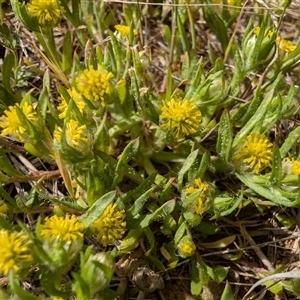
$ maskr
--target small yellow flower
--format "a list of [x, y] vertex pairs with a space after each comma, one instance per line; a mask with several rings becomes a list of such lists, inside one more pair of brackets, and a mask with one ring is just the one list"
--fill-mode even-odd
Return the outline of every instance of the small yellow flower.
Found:
[[25, 234], [21, 232], [15, 233], [10, 233], [6, 230], [2, 229], [0, 231], [0, 276], [7, 276], [10, 270], [14, 270], [14, 272], [18, 272], [22, 267], [30, 264], [33, 260], [32, 251], [31, 247], [32, 243]]
[[82, 125], [80, 126], [78, 122], [75, 120], [71, 119], [66, 125], [66, 133], [65, 131], [66, 136], [66, 140], [69, 145], [73, 147], [77, 147], [81, 146], [81, 143], [86, 144], [88, 140], [85, 136], [84, 134], [86, 130], [86, 125]]
[[125, 215], [125, 210], [119, 210], [116, 204], [109, 204], [106, 208], [101, 216], [93, 223], [91, 227], [97, 234], [97, 238], [101, 243], [102, 245], [106, 246], [110, 244], [113, 244], [116, 240], [121, 238], [124, 231], [126, 227], [126, 222], [124, 221]]
[[186, 258], [191, 256], [195, 253], [196, 247], [191, 237], [187, 235], [188, 236], [184, 236], [180, 241], [177, 246], [178, 252], [181, 257]]
[[292, 168], [292, 172], [290, 172], [294, 175], [300, 175], [300, 161], [297, 161], [293, 160]]
[[[127, 37], [130, 35], [130, 28], [129, 26], [121, 25], [116, 25], [114, 26], [115, 28], [122, 36]], [[136, 29], [134, 29], [133, 32], [134, 35], [137, 35], [138, 33]]]
[[80, 93], [82, 93], [84, 97], [91, 101], [95, 102], [100, 101], [102, 106], [105, 106], [106, 102], [105, 99], [105, 95], [110, 95], [111, 89], [110, 80], [114, 77], [112, 73], [107, 71], [99, 64], [97, 70], [94, 70], [92, 66], [84, 70], [76, 80], [78, 89]]
[[27, 6], [28, 13], [33, 17], [37, 18], [39, 25], [44, 26], [55, 26], [60, 20], [63, 12], [63, 8], [60, 5], [60, 4], [59, 0], [31, 0], [31, 1]]
[[[83, 113], [84, 109], [85, 109], [86, 105], [81, 96], [74, 88], [67, 90], [69, 94], [71, 99], [75, 102], [80, 112]], [[60, 103], [57, 108], [59, 112], [59, 118], [63, 119], [64, 118], [65, 118], [68, 106], [67, 102], [66, 101], [63, 97], [59, 97]]]
[[273, 145], [265, 136], [259, 133], [253, 132], [247, 138], [242, 147], [238, 150], [237, 154], [233, 157], [237, 160], [241, 160], [247, 164], [248, 164], [255, 174], [257, 174], [265, 167], [271, 167], [272, 153], [272, 149]]
[[176, 138], [182, 138], [188, 135], [195, 133], [199, 127], [201, 120], [201, 113], [198, 108], [196, 104], [186, 99], [182, 101], [182, 98], [172, 98], [167, 104], [162, 107], [161, 112], [160, 118], [163, 123], [161, 127], [164, 131], [171, 130]]
[[60, 127], [56, 127], [53, 133], [53, 135], [54, 139], [58, 142], [61, 142], [62, 128]]
[[[20, 141], [25, 141], [27, 136], [26, 135], [26, 129], [23, 127], [22, 122], [19, 118], [17, 112], [16, 107], [19, 107], [19, 104], [18, 104], [14, 106], [9, 106], [9, 108], [8, 109], [4, 111], [4, 115], [1, 116], [0, 121], [0, 125], [3, 129], [1, 134], [2, 136], [6, 136], [10, 135], [15, 138], [16, 138]], [[32, 105], [26, 102], [21, 109], [28, 120], [34, 122], [38, 120], [37, 116], [34, 110], [33, 109]]]
[[199, 179], [195, 179], [193, 186], [187, 188], [186, 190], [186, 194], [189, 195], [193, 194], [197, 192], [200, 192], [200, 194], [197, 199], [197, 202], [192, 205], [191, 208], [195, 213], [200, 214], [202, 213], [204, 209], [204, 205], [207, 198], [209, 189], [208, 184], [204, 183], [202, 183], [201, 179], [197, 178]]
[[[276, 42], [279, 48], [284, 51], [287, 52], [293, 52], [295, 50], [296, 46], [290, 41], [284, 39], [279, 36], [276, 37]], [[260, 27], [256, 27], [253, 32], [254, 32], [255, 35], [258, 35], [260, 31]], [[273, 35], [273, 31], [269, 30], [268, 31], [265, 35], [268, 37], [271, 37]]]
[[55, 296], [55, 297], [52, 298], [52, 300], [65, 300], [63, 298]]
[[286, 52], [293, 52], [295, 50], [296, 46], [290, 41], [283, 39], [279, 37], [276, 40], [277, 43], [280, 49]]
[[2, 200], [0, 198], [0, 215], [4, 214], [8, 211], [8, 207], [6, 203]]
[[74, 215], [68, 215], [64, 217], [59, 217], [56, 215], [46, 218], [44, 224], [41, 225], [41, 234], [45, 239], [49, 239], [51, 242], [57, 239], [61, 241], [68, 242], [76, 242], [78, 239], [84, 237], [82, 232], [84, 229], [84, 225], [80, 223]]
[[296, 175], [300, 175], [300, 161], [293, 159], [295, 158], [289, 159], [291, 158], [285, 158], [282, 163], [282, 165], [283, 173], [288, 174]]
[[[224, 4], [224, 1], [222, 0], [213, 0], [212, 3], [217, 4]], [[235, 0], [228, 0], [227, 2], [229, 6], [234, 6], [235, 4]]]

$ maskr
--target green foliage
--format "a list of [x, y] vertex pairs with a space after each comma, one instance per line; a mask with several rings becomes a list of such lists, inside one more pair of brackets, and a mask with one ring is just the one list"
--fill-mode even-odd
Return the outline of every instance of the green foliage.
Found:
[[[0, 290], [0, 298], [25, 299], [46, 299], [75, 297], [80, 300], [127, 298], [129, 286], [136, 283], [135, 265], [146, 260], [151, 266], [151, 273], [164, 274], [181, 266], [181, 259], [186, 260], [191, 295], [209, 299], [211, 282], [225, 286], [219, 296], [221, 300], [234, 299], [233, 286], [226, 280], [230, 266], [216, 265], [200, 254], [208, 249], [226, 249], [238, 244], [242, 248], [242, 240], [238, 234], [224, 230], [220, 223], [227, 222], [239, 229], [234, 221], [227, 221], [248, 209], [257, 209], [263, 215], [267, 210], [280, 209], [275, 218], [285, 227], [292, 228], [296, 223], [286, 209], [300, 207], [300, 156], [298, 144], [300, 130], [295, 126], [279, 131], [281, 125], [294, 120], [299, 112], [298, 87], [290, 84], [290, 76], [299, 77], [300, 43], [294, 45], [280, 36], [281, 28], [274, 25], [268, 10], [246, 17], [247, 29], [240, 25], [246, 12], [241, 0], [231, 1], [177, 1], [177, 5], [115, 5], [104, 1], [66, 0], [45, 3], [49, 19], [58, 14], [51, 4], [57, 5], [62, 18], [57, 26], [63, 34], [59, 35], [56, 26], [43, 26], [37, 16], [30, 15], [27, 2], [12, 0], [12, 13], [34, 42], [28, 55], [21, 32], [11, 32], [12, 23], [2, 18], [0, 26], [1, 45], [6, 50], [1, 67], [0, 86], [0, 182], [0, 244], [6, 245], [3, 262], [0, 256], [0, 276], [7, 279], [8, 286]], [[30, 242], [31, 253], [13, 257], [9, 257], [14, 242], [9, 242], [10, 233], [23, 232]], [[299, 293], [296, 278], [290, 282], [278, 282], [271, 278], [263, 283], [274, 295], [286, 290]], [[75, 218], [67, 227], [45, 229], [46, 216], [61, 217], [61, 223], [70, 216]], [[31, 275], [41, 291], [41, 297], [22, 288]], [[100, 231], [109, 242], [106, 246], [90, 227], [100, 218]], [[30, 265], [16, 261], [7, 272], [9, 258], [16, 260], [18, 256], [31, 258]], [[240, 248], [238, 253], [222, 255], [228, 261], [241, 259], [242, 253]], [[179, 98], [195, 106], [191, 114], [188, 106], [175, 106]], [[45, 7], [40, 7], [37, 14], [42, 15]], [[54, 239], [46, 238], [49, 229]], [[151, 46], [155, 39], [160, 39], [157, 45]], [[184, 134], [176, 136], [176, 130]]]

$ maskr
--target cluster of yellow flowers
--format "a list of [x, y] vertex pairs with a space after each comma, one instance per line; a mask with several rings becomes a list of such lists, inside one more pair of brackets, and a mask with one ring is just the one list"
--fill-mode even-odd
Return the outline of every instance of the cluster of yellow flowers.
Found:
[[[30, 266], [34, 259], [31, 247], [32, 247], [32, 243], [24, 232], [12, 232], [2, 229], [0, 232], [0, 276], [2, 275], [7, 276], [10, 270], [18, 273], [22, 268]], [[78, 220], [76, 216], [72, 215], [61, 216], [53, 215], [53, 216], [45, 218], [44, 223], [40, 225], [40, 233], [43, 240], [47, 240], [51, 243], [58, 241], [64, 243], [68, 242], [73, 243], [83, 238], [84, 225]], [[116, 240], [121, 238], [126, 228], [125, 215], [125, 210], [119, 210], [116, 204], [109, 204], [98, 219], [92, 224], [91, 229], [95, 232], [100, 243], [105, 246], [113, 244]], [[5, 207], [5, 205], [1, 205], [1, 207]]]
[[[130, 28], [129, 26], [121, 25], [116, 25], [114, 26], [117, 31], [124, 37], [129, 37], [130, 33]], [[136, 29], [133, 29], [133, 34], [135, 35], [139, 34], [138, 33]]]
[[[284, 51], [287, 52], [293, 52], [295, 50], [296, 46], [290, 41], [284, 39], [279, 36], [276, 37], [276, 42], [279, 48]], [[257, 36], [258, 35], [260, 31], [260, 27], [256, 27], [254, 30], [254, 32]], [[266, 34], [267, 37], [271, 37], [273, 35], [273, 31], [269, 30]]]
[[31, 104], [27, 102], [21, 107], [17, 104], [13, 106], [9, 106], [7, 110], [6, 109], [1, 117], [0, 125], [3, 129], [1, 135], [4, 136], [10, 136], [15, 139], [24, 142], [28, 137], [24, 126], [24, 122], [18, 113], [17, 109], [20, 109], [29, 121], [34, 122], [38, 121], [37, 115], [33, 108]]
[[189, 195], [193, 194], [197, 192], [200, 192], [199, 197], [198, 195], [197, 200], [190, 208], [191, 210], [197, 214], [202, 214], [204, 209], [205, 203], [207, 199], [209, 191], [209, 187], [207, 183], [202, 183], [201, 179], [200, 178], [196, 178], [198, 179], [195, 179], [193, 184], [192, 186], [187, 188], [186, 190], [186, 194]]

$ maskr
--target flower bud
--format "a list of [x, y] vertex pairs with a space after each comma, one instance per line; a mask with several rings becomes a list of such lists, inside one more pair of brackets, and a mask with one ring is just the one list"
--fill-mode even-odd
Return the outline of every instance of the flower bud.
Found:
[[[81, 275], [82, 277], [90, 288], [91, 295], [92, 295], [104, 289], [109, 283], [113, 274], [113, 257], [109, 254], [104, 252], [100, 252], [90, 256], [86, 262], [83, 266], [81, 270]], [[99, 264], [99, 263], [103, 265], [103, 269]]]
[[179, 255], [183, 258], [185, 258], [189, 257], [193, 255], [196, 249], [196, 247], [192, 239], [189, 235], [187, 235], [183, 237], [178, 244], [177, 247]]

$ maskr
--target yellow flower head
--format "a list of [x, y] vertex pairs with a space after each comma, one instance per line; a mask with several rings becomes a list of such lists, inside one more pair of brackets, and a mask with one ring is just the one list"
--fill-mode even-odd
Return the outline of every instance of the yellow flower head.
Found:
[[78, 147], [82, 145], [83, 144], [81, 143], [86, 144], [88, 140], [85, 136], [84, 134], [86, 130], [86, 125], [82, 125], [80, 126], [78, 122], [75, 120], [71, 119], [70, 121], [66, 123], [66, 133], [65, 131], [66, 136], [66, 140], [69, 145], [73, 147]]
[[68, 215], [64, 217], [59, 217], [56, 215], [46, 218], [44, 224], [41, 225], [41, 234], [45, 239], [49, 239], [52, 242], [58, 239], [65, 242], [76, 242], [80, 237], [81, 239], [83, 235], [82, 231], [84, 230], [84, 225], [80, 223], [74, 215]]
[[290, 172], [294, 175], [300, 175], [300, 161], [297, 161], [293, 160], [292, 168], [292, 172]]
[[237, 160], [241, 160], [245, 163], [248, 164], [255, 174], [257, 174], [265, 167], [271, 167], [272, 153], [272, 149], [273, 145], [265, 136], [259, 133], [253, 132], [247, 138], [243, 145], [238, 151], [234, 158]]
[[97, 239], [100, 241], [102, 245], [106, 246], [110, 244], [113, 244], [116, 240], [121, 238], [124, 231], [126, 227], [126, 222], [124, 221], [125, 215], [125, 211], [118, 209], [116, 204], [109, 204], [106, 208], [103, 213], [91, 226], [93, 231], [97, 232]]
[[[20, 141], [25, 141], [27, 137], [26, 133], [26, 129], [23, 127], [22, 122], [19, 118], [17, 112], [16, 107], [20, 105], [18, 104], [14, 106], [10, 106], [7, 110], [6, 109], [0, 119], [0, 125], [3, 129], [1, 134], [2, 136], [6, 136], [10, 135], [14, 138], [18, 139]], [[33, 122], [38, 120], [37, 116], [34, 110], [33, 109], [32, 105], [26, 102], [21, 109], [28, 120]]]
[[300, 161], [295, 160], [294, 158], [290, 159], [291, 158], [285, 158], [282, 163], [283, 172], [287, 174], [298, 175], [300, 175]]
[[[212, 3], [217, 4], [224, 4], [224, 1], [222, 0], [213, 0]], [[227, 2], [229, 6], [234, 6], [235, 4], [235, 0], [228, 0]]]
[[[75, 102], [80, 112], [83, 113], [84, 109], [85, 109], [86, 105], [81, 96], [74, 88], [67, 90], [69, 94], [71, 99]], [[67, 102], [66, 101], [63, 97], [59, 97], [60, 103], [57, 108], [59, 112], [59, 118], [63, 119], [64, 118], [65, 118], [68, 106]]]
[[0, 198], [0, 215], [4, 214], [8, 211], [8, 207], [6, 203], [2, 200]]
[[[129, 26], [121, 25], [116, 25], [114, 26], [117, 31], [124, 37], [128, 37], [130, 34], [130, 28]], [[133, 32], [134, 35], [137, 35], [138, 33], [136, 29], [134, 29]]]
[[169, 102], [162, 107], [161, 112], [160, 118], [163, 123], [161, 127], [164, 131], [171, 130], [176, 138], [182, 138], [188, 135], [195, 133], [199, 127], [201, 120], [201, 113], [198, 108], [196, 104], [188, 100], [183, 100], [180, 98], [172, 98]]
[[27, 6], [28, 13], [33, 17], [37, 18], [39, 25], [44, 26], [54, 26], [60, 21], [62, 13], [63, 13], [63, 9], [60, 5], [60, 4], [59, 0], [31, 0], [31, 1]]
[[54, 139], [58, 142], [61, 142], [62, 128], [60, 127], [56, 127], [53, 133], [53, 135]]
[[197, 192], [200, 192], [200, 194], [197, 199], [197, 202], [192, 205], [191, 208], [195, 213], [200, 214], [203, 212], [204, 208], [204, 204], [208, 195], [209, 189], [208, 184], [204, 183], [202, 183], [201, 179], [197, 178], [199, 179], [195, 179], [193, 186], [187, 188], [186, 190], [186, 194], [189, 195], [193, 194]]
[[184, 236], [180, 241], [177, 246], [178, 252], [181, 257], [186, 258], [191, 256], [195, 253], [196, 247], [191, 237], [189, 236]]
[[15, 233], [10, 233], [6, 230], [2, 229], [0, 231], [0, 276], [7, 276], [11, 269], [16, 272], [24, 266], [30, 264], [33, 260], [32, 251], [31, 247], [32, 243], [25, 234], [21, 232]]
[[84, 70], [76, 80], [79, 92], [83, 94], [88, 100], [95, 102], [100, 101], [102, 106], [105, 106], [106, 102], [105, 99], [105, 95], [110, 95], [111, 89], [110, 80], [114, 77], [112, 73], [107, 71], [99, 64], [97, 70], [94, 70], [92, 66]]
[[[296, 46], [290, 41], [284, 39], [279, 36], [276, 37], [276, 42], [279, 48], [284, 51], [287, 52], [293, 52], [295, 50]], [[269, 30], [268, 31], [265, 35], [268, 37], [271, 37], [273, 35], [273, 31]], [[253, 32], [257, 35], [258, 35], [260, 31], [260, 27], [256, 27]]]
[[295, 50], [296, 46], [290, 41], [283, 39], [279, 37], [276, 40], [277, 43], [279, 48], [284, 51], [287, 52], [293, 52]]

